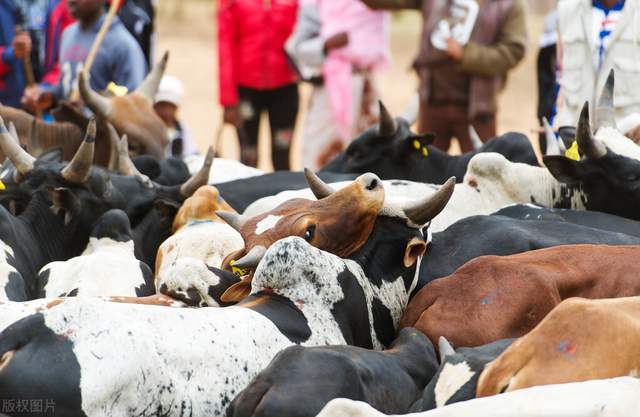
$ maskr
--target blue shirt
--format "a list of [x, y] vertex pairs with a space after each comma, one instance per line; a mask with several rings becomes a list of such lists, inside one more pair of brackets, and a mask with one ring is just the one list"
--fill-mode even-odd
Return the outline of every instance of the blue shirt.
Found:
[[[119, 85], [127, 87], [130, 91], [136, 88], [143, 80], [147, 72], [147, 65], [139, 45], [117, 17], [114, 17], [110, 27], [98, 51], [90, 72], [90, 86], [97, 91], [103, 91], [111, 81]], [[90, 28], [84, 31], [76, 21], [63, 32], [60, 52], [60, 60], [61, 76], [59, 84], [52, 90], [57, 99], [67, 99], [76, 85], [78, 75], [105, 17], [104, 15]]]

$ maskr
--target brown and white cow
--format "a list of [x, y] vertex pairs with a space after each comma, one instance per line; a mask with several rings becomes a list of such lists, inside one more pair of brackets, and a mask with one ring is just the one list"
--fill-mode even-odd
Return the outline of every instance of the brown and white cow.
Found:
[[477, 390], [477, 396], [488, 396], [535, 386], [611, 378], [622, 376], [639, 376], [640, 367], [640, 296], [615, 299], [591, 300], [576, 298], [563, 301], [531, 332], [515, 342], [493, 362], [486, 367], [480, 377]]
[[613, 298], [640, 295], [640, 266], [636, 260], [640, 253], [640, 246], [571, 245], [536, 250], [509, 256], [484, 256], [469, 261], [450, 276], [432, 281], [421, 289], [408, 305], [401, 322], [401, 327], [415, 327], [424, 332], [436, 344], [440, 336], [444, 336], [455, 346], [478, 346], [502, 339], [522, 336], [532, 329], [562, 300], [576, 296], [588, 298]]

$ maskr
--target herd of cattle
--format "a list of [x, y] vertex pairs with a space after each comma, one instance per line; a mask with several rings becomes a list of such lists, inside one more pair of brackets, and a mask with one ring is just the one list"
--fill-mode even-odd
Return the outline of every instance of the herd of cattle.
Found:
[[[379, 124], [366, 131], [321, 171], [263, 173], [238, 163], [214, 159], [212, 150], [195, 162], [163, 157], [165, 133], [151, 106], [167, 60], [166, 54], [140, 87], [124, 97], [105, 97], [80, 80], [81, 95], [96, 119], [65, 104], [58, 109], [55, 124], [44, 123], [16, 109], [0, 107], [0, 147], [6, 159], [0, 170], [0, 412], [14, 416], [214, 416], [369, 417], [410, 413], [422, 417], [596, 417], [637, 416], [640, 411], [640, 265], [635, 262], [640, 253], [640, 147], [617, 131], [613, 116], [613, 72], [593, 113], [586, 103], [574, 132], [559, 138], [549, 132], [547, 153], [541, 166], [527, 137], [516, 132], [498, 136], [467, 155], [451, 156], [431, 146], [433, 136], [413, 134], [406, 119], [392, 117], [381, 104]], [[32, 407], [45, 399], [48, 407]]]

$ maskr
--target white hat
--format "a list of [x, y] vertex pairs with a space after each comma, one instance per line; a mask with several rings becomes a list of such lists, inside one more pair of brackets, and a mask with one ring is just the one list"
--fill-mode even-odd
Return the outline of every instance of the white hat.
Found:
[[168, 102], [173, 104], [178, 107], [180, 104], [184, 95], [184, 88], [183, 84], [181, 80], [173, 76], [169, 75], [164, 75], [161, 80], [156, 96], [155, 103], [162, 102]]

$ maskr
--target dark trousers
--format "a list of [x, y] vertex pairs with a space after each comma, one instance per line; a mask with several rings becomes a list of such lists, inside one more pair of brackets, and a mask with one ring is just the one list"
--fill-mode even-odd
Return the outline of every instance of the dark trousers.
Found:
[[243, 127], [237, 130], [241, 148], [241, 160], [245, 165], [256, 166], [258, 158], [258, 137], [261, 115], [265, 110], [268, 114], [272, 141], [272, 157], [275, 170], [289, 170], [289, 153], [299, 106], [298, 84], [290, 84], [279, 88], [270, 90], [257, 90], [239, 86], [240, 104], [240, 112], [243, 119]]
[[434, 142], [434, 146], [445, 151], [449, 149], [451, 138], [456, 137], [460, 143], [462, 154], [474, 150], [470, 140], [468, 126], [472, 125], [478, 133], [483, 142], [490, 139], [496, 135], [496, 122], [495, 115], [480, 115], [470, 119], [468, 115], [468, 109], [466, 105], [448, 104], [428, 104], [420, 103], [419, 124], [418, 128], [421, 133], [434, 133], [436, 138]]

